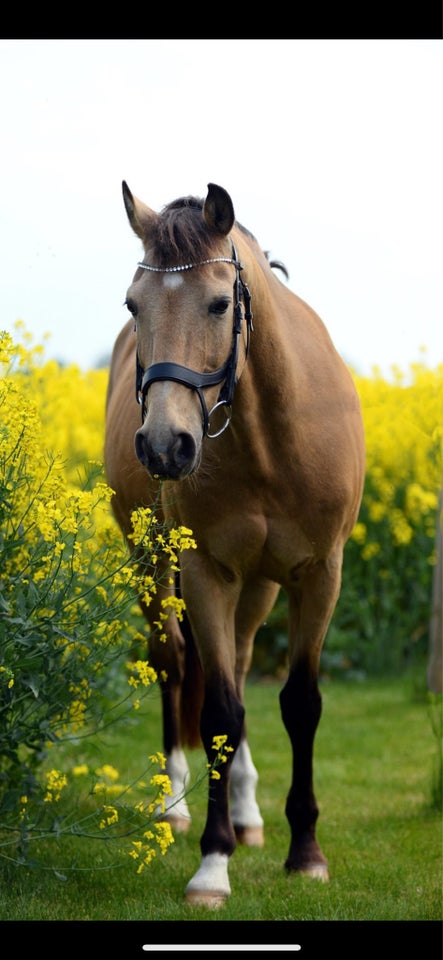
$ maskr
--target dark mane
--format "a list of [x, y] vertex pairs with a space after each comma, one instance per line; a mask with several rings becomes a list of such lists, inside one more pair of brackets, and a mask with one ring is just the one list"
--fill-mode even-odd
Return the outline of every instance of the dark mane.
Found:
[[256, 237], [255, 237], [253, 233], [238, 221], [236, 221], [236, 225], [242, 233], [243, 233], [252, 240], [257, 243]]
[[[203, 200], [194, 196], [187, 196], [172, 201], [161, 210], [150, 238], [154, 245], [157, 264], [161, 268], [184, 263], [195, 263], [208, 258], [212, 255], [214, 247], [214, 237], [207, 227], [202, 214]], [[285, 266], [279, 261], [270, 261], [268, 251], [263, 251], [272, 268], [280, 269], [288, 280], [289, 276]], [[257, 242], [253, 234], [237, 220], [236, 227], [246, 236]]]
[[191, 196], [176, 199], [164, 207], [159, 214], [154, 231], [150, 238], [153, 242], [155, 247], [158, 266], [164, 267], [182, 263], [193, 263], [209, 257], [215, 240], [208, 229], [202, 216], [203, 199]]
[[[165, 267], [181, 263], [196, 263], [211, 256], [215, 245], [214, 236], [208, 229], [202, 216], [203, 199], [193, 196], [187, 196], [172, 201], [161, 210], [150, 238], [154, 245], [158, 267]], [[236, 220], [236, 226], [247, 236], [255, 240], [254, 235]]]
[[286, 279], [289, 280], [289, 273], [285, 265], [282, 261], [278, 260], [270, 259], [269, 251], [264, 251], [266, 257], [272, 269], [278, 269], [282, 271]]

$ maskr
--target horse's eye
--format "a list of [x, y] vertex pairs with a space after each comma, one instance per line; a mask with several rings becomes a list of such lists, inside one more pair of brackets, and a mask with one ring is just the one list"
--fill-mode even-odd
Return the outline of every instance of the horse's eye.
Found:
[[210, 305], [209, 309], [209, 313], [219, 316], [223, 315], [229, 307], [230, 303], [230, 299], [227, 297], [223, 297], [216, 300]]
[[126, 299], [125, 301], [125, 305], [133, 317], [136, 317], [138, 312], [136, 304], [130, 299]]

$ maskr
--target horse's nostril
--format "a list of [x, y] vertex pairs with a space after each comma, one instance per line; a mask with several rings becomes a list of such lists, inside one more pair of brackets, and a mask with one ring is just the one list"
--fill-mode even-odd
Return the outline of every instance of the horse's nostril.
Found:
[[183, 432], [178, 434], [172, 446], [171, 455], [176, 465], [180, 469], [182, 469], [195, 461], [196, 451], [196, 444], [194, 438], [190, 433]]
[[135, 450], [137, 457], [142, 464], [147, 467], [149, 458], [148, 453], [147, 442], [145, 437], [141, 430], [138, 430], [135, 435]]

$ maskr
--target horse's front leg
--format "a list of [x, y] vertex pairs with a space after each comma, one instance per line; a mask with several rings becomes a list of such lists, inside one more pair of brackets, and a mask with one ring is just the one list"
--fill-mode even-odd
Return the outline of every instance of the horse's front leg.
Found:
[[[200, 841], [202, 859], [198, 870], [186, 887], [185, 898], [188, 903], [201, 904], [212, 907], [221, 905], [230, 894], [228, 862], [236, 846], [236, 837], [229, 810], [230, 771], [233, 758], [241, 739], [244, 727], [244, 707], [238, 694], [235, 679], [235, 628], [234, 613], [241, 585], [228, 584], [211, 573], [205, 558], [194, 553], [191, 559], [183, 565], [181, 576], [187, 612], [199, 654], [204, 680], [204, 698], [200, 718], [200, 733], [209, 766], [207, 815], [205, 825]], [[219, 752], [224, 758], [213, 768]]]
[[[239, 744], [243, 728], [244, 708], [238, 698], [233, 684], [227, 675], [221, 672], [208, 679], [205, 688], [205, 697], [201, 720], [201, 736], [210, 767], [206, 824], [200, 842], [202, 860], [199, 869], [186, 887], [185, 898], [188, 903], [204, 905], [214, 907], [221, 905], [231, 893], [228, 872], [228, 862], [236, 846], [236, 837], [229, 811], [229, 784], [232, 759]], [[214, 767], [214, 762], [219, 752], [224, 759]], [[226, 738], [224, 747], [218, 748], [219, 737]]]
[[341, 555], [337, 559], [327, 560], [318, 563], [304, 573], [302, 583], [289, 595], [289, 673], [287, 681], [280, 695], [282, 718], [290, 738], [293, 756], [292, 781], [286, 803], [286, 814], [291, 832], [290, 848], [285, 865], [288, 871], [298, 871], [323, 880], [328, 880], [328, 865], [316, 838], [316, 823], [319, 813], [314, 792], [313, 777], [313, 762], [314, 740], [321, 714], [321, 696], [318, 685], [319, 661], [323, 642], [337, 599], [340, 585]]

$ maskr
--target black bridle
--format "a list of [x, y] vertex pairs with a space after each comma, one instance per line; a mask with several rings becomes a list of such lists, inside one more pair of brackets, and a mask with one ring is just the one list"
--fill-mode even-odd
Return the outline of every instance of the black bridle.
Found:
[[[230, 354], [224, 364], [214, 371], [207, 373], [198, 372], [174, 362], [160, 362], [153, 364], [144, 371], [136, 354], [136, 398], [142, 409], [142, 424], [146, 415], [146, 395], [151, 384], [156, 381], [172, 380], [196, 391], [201, 403], [203, 418], [203, 435], [209, 438], [215, 438], [225, 431], [231, 420], [234, 390], [237, 382], [236, 372], [239, 347], [239, 337], [241, 333], [243, 319], [242, 302], [244, 302], [247, 327], [246, 358], [249, 350], [250, 335], [253, 330], [250, 291], [241, 276], [243, 265], [239, 262], [234, 244], [232, 244], [232, 258], [213, 258], [194, 264], [164, 268], [155, 267], [142, 263], [137, 263], [140, 268], [154, 272], [175, 273], [213, 262], [225, 262], [234, 264], [236, 271], [234, 283], [234, 307], [233, 342]], [[208, 413], [203, 393], [205, 388], [224, 382], [216, 403]], [[213, 433], [210, 432], [210, 418], [216, 409], [226, 407], [226, 420], [221, 429]]]

